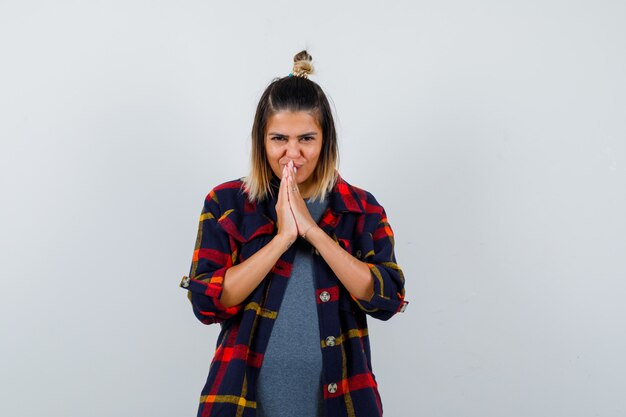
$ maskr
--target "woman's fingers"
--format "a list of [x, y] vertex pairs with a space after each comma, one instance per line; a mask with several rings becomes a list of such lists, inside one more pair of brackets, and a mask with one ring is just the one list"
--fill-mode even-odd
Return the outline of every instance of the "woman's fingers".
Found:
[[291, 160], [284, 168], [284, 173], [287, 184], [288, 191], [288, 195], [290, 195], [292, 190], [291, 177], [290, 172]]
[[293, 161], [290, 161], [288, 165], [289, 188], [290, 194], [299, 194], [299, 188], [297, 184], [295, 176], [296, 170], [295, 165], [294, 167]]
[[283, 170], [281, 179], [280, 183], [278, 199], [278, 203], [281, 203], [282, 199], [284, 199], [285, 195], [286, 191], [287, 192], [286, 188], [287, 182], [286, 167], [283, 167]]
[[283, 170], [283, 174], [281, 180], [279, 190], [279, 194], [277, 199], [276, 208], [278, 224], [278, 234], [285, 234], [293, 240], [297, 237], [298, 231], [296, 223], [289, 202], [289, 188], [288, 190], [289, 177], [286, 166]]
[[296, 177], [296, 168], [292, 161], [291, 168], [291, 174], [292, 182], [294, 187], [293, 191], [298, 194], [299, 194], [299, 188], [297, 184]]
[[[281, 180], [280, 188], [283, 192], [282, 198], [282, 202], [288, 205], [290, 199], [290, 195], [292, 191], [292, 187], [290, 177], [289, 170], [286, 165], [283, 169], [283, 174]], [[280, 191], [279, 193], [279, 201], [281, 201]]]
[[312, 217], [304, 200], [299, 191], [295, 177], [295, 167], [290, 164], [288, 176], [288, 188], [289, 204], [298, 230], [298, 234], [301, 235], [305, 233], [311, 227], [315, 225], [315, 222]]

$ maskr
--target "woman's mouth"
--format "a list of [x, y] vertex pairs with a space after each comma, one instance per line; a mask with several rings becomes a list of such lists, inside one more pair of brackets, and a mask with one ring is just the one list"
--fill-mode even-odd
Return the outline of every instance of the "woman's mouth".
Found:
[[284, 168], [285, 166], [289, 167], [291, 162], [293, 163], [293, 167], [297, 170], [301, 168], [302, 166], [302, 164], [299, 165], [292, 162], [292, 161], [288, 161], [290, 162], [284, 163], [279, 164]]

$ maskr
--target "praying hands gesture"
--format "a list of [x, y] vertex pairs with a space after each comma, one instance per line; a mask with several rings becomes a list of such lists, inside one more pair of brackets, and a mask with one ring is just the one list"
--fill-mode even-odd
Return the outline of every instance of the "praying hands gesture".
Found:
[[266, 245], [245, 261], [230, 268], [226, 271], [221, 299], [222, 304], [227, 307], [241, 303], [264, 278], [282, 255], [286, 252], [299, 235], [304, 238], [315, 247], [348, 291], [357, 298], [369, 301], [373, 294], [373, 279], [368, 265], [354, 257], [340, 246], [319, 227], [312, 217], [294, 179], [296, 170], [291, 160], [283, 169], [276, 207], [278, 226], [278, 231], [275, 237]]
[[293, 161], [290, 161], [283, 169], [276, 208], [278, 219], [278, 235], [284, 234], [288, 241], [287, 246], [288, 248], [298, 235], [306, 239], [306, 234], [314, 228], [318, 227], [311, 215], [303, 198], [301, 195], [295, 179], [296, 171]]

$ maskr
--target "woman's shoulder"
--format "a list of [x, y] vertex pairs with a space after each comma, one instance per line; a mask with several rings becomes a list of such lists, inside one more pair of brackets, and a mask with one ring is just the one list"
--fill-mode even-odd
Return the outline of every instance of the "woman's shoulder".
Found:
[[249, 196], [245, 189], [243, 178], [233, 180], [224, 182], [214, 187], [208, 194], [205, 200], [205, 211], [210, 212], [222, 229], [236, 240], [240, 242], [247, 242], [251, 239], [261, 234], [271, 234], [274, 230], [274, 223], [267, 214], [265, 210], [266, 206], [261, 206], [249, 201]]
[[224, 212], [230, 209], [237, 209], [244, 206], [247, 201], [247, 194], [244, 187], [243, 178], [239, 178], [220, 183], [213, 187], [208, 193], [205, 198], [205, 204], [209, 204], [215, 208], [220, 212]]
[[347, 205], [353, 205], [356, 203], [363, 213], [370, 214], [379, 213], [382, 209], [382, 207], [372, 193], [364, 188], [352, 184], [347, 181], [339, 174], [334, 190], [334, 191], [341, 199]]
[[243, 177], [240, 178], [220, 183], [212, 188], [211, 192], [230, 193], [236, 193], [241, 190], [243, 192]]

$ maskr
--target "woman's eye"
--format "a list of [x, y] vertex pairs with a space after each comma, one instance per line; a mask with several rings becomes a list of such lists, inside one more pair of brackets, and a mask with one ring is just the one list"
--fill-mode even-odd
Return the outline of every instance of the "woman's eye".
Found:
[[287, 139], [284, 137], [278, 136], [274, 136], [276, 137], [272, 137], [271, 139], [277, 141], [283, 141]]
[[312, 141], [315, 138], [311, 136], [307, 136], [300, 139], [303, 141], [306, 142]]

